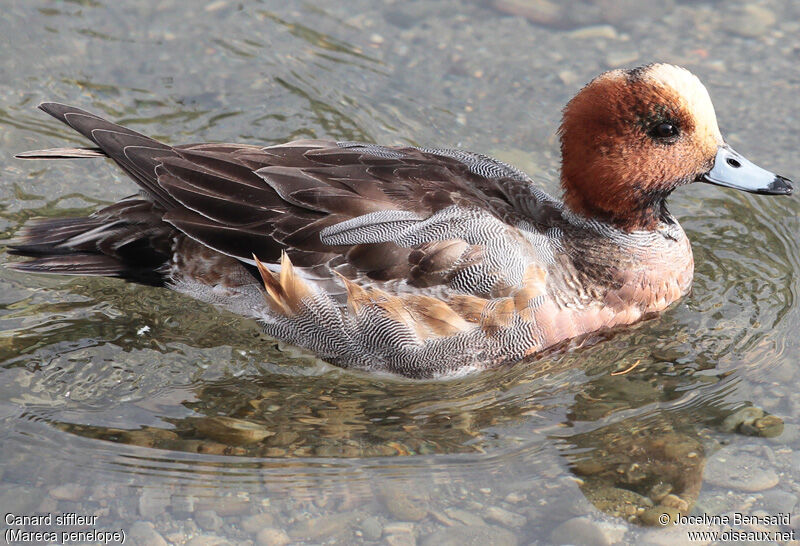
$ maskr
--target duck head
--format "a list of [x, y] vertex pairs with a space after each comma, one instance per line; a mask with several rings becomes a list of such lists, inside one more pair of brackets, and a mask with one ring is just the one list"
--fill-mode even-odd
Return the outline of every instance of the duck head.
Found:
[[708, 92], [698, 78], [683, 68], [667, 64], [652, 64], [630, 70], [615, 70], [600, 75], [581, 90], [566, 106], [560, 131], [563, 167], [561, 178], [565, 203], [575, 213], [607, 222], [625, 231], [653, 230], [666, 215], [665, 199], [675, 188], [696, 181], [700, 181], [761, 194], [787, 195], [793, 191], [789, 180], [761, 168], [744, 158], [724, 142]]

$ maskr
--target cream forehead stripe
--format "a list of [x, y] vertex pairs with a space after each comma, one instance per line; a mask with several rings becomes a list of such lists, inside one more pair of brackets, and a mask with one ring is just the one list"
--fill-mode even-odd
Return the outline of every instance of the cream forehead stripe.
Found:
[[686, 69], [671, 64], [656, 64], [648, 68], [643, 75], [644, 79], [651, 81], [655, 84], [668, 87], [675, 91], [683, 100], [686, 108], [695, 117], [695, 133], [715, 140], [717, 144], [723, 144], [723, 139], [719, 130], [714, 108], [707, 90], [697, 77]]

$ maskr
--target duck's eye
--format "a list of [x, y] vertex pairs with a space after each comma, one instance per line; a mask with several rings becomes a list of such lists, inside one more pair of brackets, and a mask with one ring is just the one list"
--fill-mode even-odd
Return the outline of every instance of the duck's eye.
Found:
[[653, 137], [661, 139], [666, 139], [678, 136], [679, 131], [676, 125], [672, 123], [668, 122], [662, 122], [653, 126], [649, 133]]

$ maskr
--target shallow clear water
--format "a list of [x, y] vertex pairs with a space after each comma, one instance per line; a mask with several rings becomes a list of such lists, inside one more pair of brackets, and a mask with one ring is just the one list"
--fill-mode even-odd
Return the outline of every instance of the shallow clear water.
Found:
[[[396, 544], [584, 542], [588, 540], [671, 543], [697, 527], [648, 528], [649, 506], [667, 490], [698, 514], [792, 514], [772, 531], [800, 528], [800, 404], [798, 360], [798, 199], [766, 198], [703, 185], [676, 191], [670, 206], [692, 239], [697, 269], [693, 293], [660, 318], [530, 362], [446, 382], [418, 382], [346, 372], [276, 346], [253, 323], [169, 292], [111, 280], [32, 276], [0, 270], [0, 513], [97, 514], [96, 529], [125, 530], [135, 541], [203, 544], [281, 541]], [[34, 108], [43, 99], [77, 104], [171, 143], [211, 140], [272, 144], [295, 138], [320, 137], [461, 147], [498, 156], [529, 172], [549, 191], [557, 193], [558, 149], [555, 134], [562, 105], [590, 78], [608, 68], [662, 60], [687, 66], [707, 84], [729, 143], [762, 166], [797, 179], [797, 55], [800, 50], [800, 6], [788, 0], [757, 2], [616, 2], [593, 0], [555, 4], [536, 0], [308, 3], [300, 2], [83, 2], [10, 2], [0, 13], [0, 227], [6, 241], [32, 216], [80, 215], [133, 192], [135, 186], [109, 164], [93, 161], [39, 163], [14, 161], [14, 152], [81, 142], [78, 136]], [[728, 417], [749, 405], [768, 413], [752, 423]]]

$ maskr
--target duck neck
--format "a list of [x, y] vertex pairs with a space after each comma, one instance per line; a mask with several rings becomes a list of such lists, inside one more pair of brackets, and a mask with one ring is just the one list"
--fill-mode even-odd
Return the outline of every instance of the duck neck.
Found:
[[[610, 197], [589, 194], [573, 190], [576, 186], [562, 180], [562, 185], [564, 189], [564, 202], [567, 208], [572, 212], [587, 219], [594, 219], [610, 225], [624, 232], [643, 231], [654, 231], [665, 222], [669, 222], [672, 218], [667, 209], [666, 199], [671, 192], [658, 191], [654, 192], [628, 192]], [[588, 187], [585, 185], [577, 187]]]

